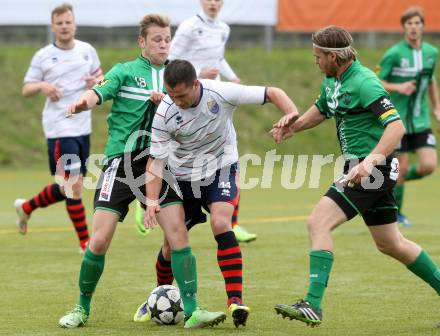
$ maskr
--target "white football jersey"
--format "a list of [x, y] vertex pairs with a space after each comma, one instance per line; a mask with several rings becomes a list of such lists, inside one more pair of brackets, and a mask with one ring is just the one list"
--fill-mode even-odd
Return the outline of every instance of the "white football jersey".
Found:
[[200, 101], [196, 107], [186, 109], [182, 109], [176, 106], [167, 94], [158, 107], [152, 126], [152, 137], [150, 153], [153, 157], [160, 159], [166, 159], [171, 172], [175, 175], [178, 180], [195, 181], [211, 176], [217, 170], [238, 161], [237, 141], [232, 120], [234, 111], [238, 105], [247, 104], [264, 104], [266, 95], [266, 88], [258, 86], [246, 86], [233, 83], [205, 79], [200, 81], [202, 90], [202, 95]]
[[224, 57], [225, 51], [225, 46], [230, 33], [230, 27], [225, 23], [217, 19], [214, 20], [203, 13], [201, 13], [182, 22], [176, 31], [171, 44], [169, 56], [169, 60], [179, 59], [183, 59], [192, 63], [196, 70], [198, 76], [202, 68], [215, 68], [219, 70], [221, 75], [230, 80], [234, 79], [237, 77], [227, 62]]
[[85, 77], [90, 75], [97, 76], [101, 74], [100, 62], [95, 49], [89, 44], [75, 39], [74, 48], [67, 50], [61, 49], [52, 44], [40, 49], [33, 57], [29, 68], [24, 79], [24, 84], [29, 83], [45, 81], [54, 85], [62, 92], [62, 96], [59, 101], [53, 102], [47, 98], [44, 106], [42, 122], [45, 138], [73, 137], [91, 134], [91, 111], [85, 111], [76, 115], [72, 118], [66, 118], [65, 115], [69, 106], [77, 101], [82, 93], [87, 89], [86, 84]]

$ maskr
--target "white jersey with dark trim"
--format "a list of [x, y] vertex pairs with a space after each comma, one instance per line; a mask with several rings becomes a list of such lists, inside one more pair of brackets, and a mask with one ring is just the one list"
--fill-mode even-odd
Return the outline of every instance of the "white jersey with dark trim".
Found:
[[152, 141], [149, 153], [154, 157], [160, 159], [166, 159], [169, 167], [178, 180], [190, 181], [199, 180], [210, 176], [217, 170], [238, 161], [238, 154], [235, 130], [232, 122], [233, 112], [239, 104], [264, 104], [266, 88], [259, 86], [246, 86], [233, 83], [216, 81], [206, 79], [201, 81], [201, 98], [196, 107], [182, 109], [176, 106], [168, 95], [164, 97], [158, 108], [152, 124]]
[[225, 51], [225, 46], [230, 34], [230, 27], [222, 21], [210, 18], [202, 12], [182, 22], [176, 31], [171, 44], [169, 58], [170, 60], [179, 59], [183, 59], [192, 63], [196, 70], [198, 76], [202, 68], [214, 68], [219, 70], [221, 75], [230, 80], [236, 79], [236, 75], [224, 57]]
[[100, 62], [95, 49], [88, 43], [77, 40], [74, 40], [74, 48], [66, 50], [61, 49], [53, 44], [47, 46], [39, 50], [33, 57], [29, 68], [24, 79], [24, 84], [44, 81], [52, 84], [60, 90], [62, 95], [59, 101], [53, 102], [47, 98], [44, 106], [42, 123], [45, 136], [47, 138], [73, 137], [91, 134], [91, 115], [90, 111], [85, 111], [70, 118], [64, 117], [69, 106], [77, 101], [82, 93], [87, 89], [86, 84], [85, 77], [90, 76], [97, 76], [101, 74]]

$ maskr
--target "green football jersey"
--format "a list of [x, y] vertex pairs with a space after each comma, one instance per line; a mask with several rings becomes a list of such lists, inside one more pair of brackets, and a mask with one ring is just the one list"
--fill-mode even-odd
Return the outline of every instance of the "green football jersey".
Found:
[[157, 106], [149, 99], [151, 92], [164, 92], [163, 73], [166, 66], [158, 67], [151, 65], [150, 61], [141, 55], [135, 60], [122, 64], [117, 64], [105, 75], [103, 80], [92, 88], [99, 97], [99, 104], [107, 100], [113, 99], [113, 103], [110, 111], [107, 117], [108, 129], [108, 140], [105, 149], [105, 155], [109, 159], [122, 155], [123, 153], [146, 149], [150, 144], [150, 133], [152, 123]]
[[427, 98], [427, 92], [429, 84], [433, 78], [435, 66], [438, 54], [438, 49], [428, 43], [423, 42], [420, 49], [414, 49], [405, 40], [400, 42], [388, 49], [381, 61], [378, 73], [379, 78], [391, 83], [402, 83], [412, 80], [416, 80], [416, 91], [410, 96], [404, 95], [394, 91], [390, 95], [392, 100], [400, 114], [406, 128], [407, 134], [417, 133], [425, 130], [431, 128], [429, 109]]
[[375, 74], [356, 60], [349, 66], [339, 79], [332, 77], [325, 78], [321, 87], [321, 93], [315, 103], [320, 112], [328, 118], [335, 117], [338, 137], [342, 153], [346, 160], [357, 158], [363, 158], [370, 154], [379, 141], [384, 131], [385, 126], [389, 123], [400, 118], [396, 110], [390, 100], [387, 92]]

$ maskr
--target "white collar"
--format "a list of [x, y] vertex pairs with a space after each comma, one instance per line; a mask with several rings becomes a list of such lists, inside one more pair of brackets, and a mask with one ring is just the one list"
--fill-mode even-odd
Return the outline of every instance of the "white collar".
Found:
[[198, 14], [204, 21], [205, 22], [211, 24], [217, 24], [219, 21], [218, 16], [214, 19], [213, 19], [207, 15], [206, 15], [203, 11]]

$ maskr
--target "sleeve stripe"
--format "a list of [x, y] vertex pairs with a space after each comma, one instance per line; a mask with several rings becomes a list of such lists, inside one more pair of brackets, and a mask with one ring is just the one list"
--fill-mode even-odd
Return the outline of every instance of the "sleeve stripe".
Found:
[[397, 114], [395, 117], [389, 119], [384, 122], [384, 126], [385, 126], [394, 121], [399, 120], [400, 120], [400, 118]]
[[396, 109], [393, 109], [389, 110], [380, 115], [380, 117], [379, 117], [381, 121], [385, 120], [387, 118], [392, 115], [397, 114], [397, 110]]

